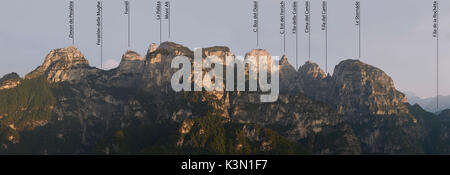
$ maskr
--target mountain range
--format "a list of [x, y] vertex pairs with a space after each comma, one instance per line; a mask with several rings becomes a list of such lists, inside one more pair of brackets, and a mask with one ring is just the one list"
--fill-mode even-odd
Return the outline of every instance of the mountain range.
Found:
[[[171, 68], [171, 61], [175, 56], [184, 55], [193, 60], [194, 52], [181, 44], [165, 42], [158, 46], [152, 43], [144, 57], [133, 51], [127, 51], [122, 57], [120, 65], [116, 69], [104, 70], [92, 67], [82, 53], [74, 46], [51, 50], [42, 64], [23, 78], [12, 72], [0, 79], [0, 154], [450, 154], [450, 110], [444, 110], [439, 115], [428, 112], [419, 105], [410, 105], [404, 93], [397, 90], [392, 79], [380, 69], [357, 60], [345, 59], [335, 66], [333, 75], [328, 75], [315, 63], [308, 61], [297, 70], [289, 62], [285, 55], [280, 61], [280, 95], [278, 101], [271, 103], [260, 103], [259, 98], [261, 92], [236, 91], [232, 92], [174, 92], [170, 86], [172, 74], [177, 70]], [[223, 60], [232, 54], [229, 48], [223, 45], [203, 49], [203, 57], [216, 56]], [[262, 49], [248, 51], [247, 56], [271, 56], [268, 52]]]
[[445, 96], [439, 95], [439, 107], [438, 109], [436, 105], [437, 103], [437, 98], [435, 97], [422, 98], [415, 95], [414, 93], [410, 92], [405, 92], [406, 96], [407, 95], [409, 103], [412, 104], [417, 104], [423, 107], [427, 111], [439, 114], [442, 110], [449, 109], [450, 109], [450, 96]]

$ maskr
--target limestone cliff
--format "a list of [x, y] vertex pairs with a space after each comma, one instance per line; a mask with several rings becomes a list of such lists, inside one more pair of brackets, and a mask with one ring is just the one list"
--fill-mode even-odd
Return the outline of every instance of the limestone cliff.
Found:
[[374, 115], [392, 115], [409, 112], [403, 104], [407, 102], [406, 96], [402, 93], [396, 90], [392, 79], [385, 73], [381, 70], [377, 68], [361, 62], [357, 60], [345, 60], [336, 66], [332, 79], [332, 94], [335, 99], [330, 100], [336, 107], [340, 113], [344, 113], [350, 115], [365, 115], [369, 114]]
[[38, 77], [42, 75], [46, 76], [50, 82], [60, 82], [68, 80], [75, 77], [76, 75], [70, 73], [71, 69], [80, 68], [89, 66], [89, 62], [85, 58], [83, 54], [74, 46], [52, 50], [46, 57], [43, 64], [30, 73], [25, 76], [26, 79], [30, 79]]

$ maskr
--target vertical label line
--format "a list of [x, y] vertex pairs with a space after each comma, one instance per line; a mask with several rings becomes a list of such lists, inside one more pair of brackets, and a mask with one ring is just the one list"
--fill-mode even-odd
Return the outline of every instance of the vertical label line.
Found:
[[298, 3], [299, 2], [295, 1], [293, 3], [293, 12], [292, 10], [293, 16], [293, 26], [292, 33], [295, 34], [295, 51], [296, 57], [295, 64], [295, 68], [297, 71], [298, 63], [298, 25], [297, 27], [298, 21]]
[[327, 19], [328, 12], [327, 5], [327, 1], [322, 1], [322, 29], [325, 33], [325, 69], [327, 74], [328, 72], [328, 23], [327, 25], [328, 17]]
[[72, 43], [72, 45], [75, 45], [75, 14], [74, 9], [75, 11], [74, 2], [75, 1], [69, 1], [69, 39], [71, 39]]
[[124, 1], [125, 3], [125, 13], [123, 14], [127, 15], [127, 30], [128, 48], [130, 48], [130, 40], [131, 36], [130, 38], [131, 34], [130, 36], [131, 31], [130, 10], [130, 2], [128, 1]]
[[358, 28], [358, 58], [361, 59], [361, 5], [360, 1], [356, 1], [355, 4], [356, 13], [355, 20], [355, 24]]
[[103, 26], [103, 16], [102, 1], [97, 1], [97, 43], [96, 43], [99, 47], [100, 45], [100, 55], [101, 59], [100, 66], [102, 69], [103, 65]]
[[160, 45], [162, 42], [162, 20], [161, 7], [162, 9], [161, 5], [161, 1], [157, 1], [156, 8], [156, 18], [159, 22], [159, 29], [160, 37], [159, 35], [160, 41]]
[[171, 26], [170, 22], [171, 24], [170, 18], [171, 14], [169, 13], [171, 13], [170, 8], [170, 1], [166, 1], [165, 4], [165, 20], [167, 20], [168, 24], [168, 37], [170, 40], [171, 36], [171, 27], [170, 24]]
[[258, 1], [253, 1], [253, 23], [252, 27], [254, 28], [252, 30], [255, 34], [256, 32], [256, 45], [258, 49], [259, 47], [259, 12]]
[[308, 60], [311, 60], [311, 22], [310, 18], [311, 16], [310, 5], [310, 1], [308, 0], [306, 1], [305, 2], [305, 22], [306, 20], [305, 29], [305, 33], [309, 34], [308, 35]]
[[285, 5], [285, 1], [281, 1], [280, 4], [280, 34], [282, 35], [283, 43], [283, 51], [284, 55], [286, 52], [286, 31], [285, 27], [286, 29], [285, 20], [285, 9], [286, 11]]
[[436, 40], [436, 112], [438, 112], [439, 108], [439, 1], [434, 1], [433, 4], [433, 38], [437, 39]]

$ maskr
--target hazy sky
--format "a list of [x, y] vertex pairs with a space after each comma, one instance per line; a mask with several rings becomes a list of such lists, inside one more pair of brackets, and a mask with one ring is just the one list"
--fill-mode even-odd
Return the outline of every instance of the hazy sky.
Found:
[[[428, 97], [436, 95], [436, 41], [432, 36], [432, 21], [433, 9], [431, 0], [361, 0], [362, 32], [362, 61], [380, 68], [393, 78], [396, 87], [402, 91], [411, 91], [422, 97]], [[71, 45], [69, 37], [68, 12], [69, 3], [65, 0], [2, 0], [0, 7], [0, 76], [12, 72], [16, 72], [23, 76], [40, 65], [50, 50]], [[171, 40], [191, 48], [224, 45], [230, 47], [232, 52], [237, 55], [243, 55], [248, 51], [256, 47], [256, 35], [252, 31], [252, 0], [172, 0], [171, 28], [172, 32]], [[159, 43], [159, 23], [155, 16], [156, 0], [131, 0], [131, 48], [127, 47], [127, 18], [124, 14], [124, 0], [103, 0], [104, 22], [104, 64], [111, 65], [120, 61], [122, 54], [129, 49], [145, 54], [150, 43]], [[328, 23], [328, 69], [331, 73], [335, 65], [344, 59], [357, 58], [358, 37], [355, 22], [355, 0], [328, 0]], [[84, 54], [92, 66], [100, 67], [100, 49], [96, 44], [96, 0], [75, 0], [75, 44]], [[260, 47], [266, 49], [273, 55], [283, 55], [283, 41], [279, 32], [280, 20], [280, 5], [278, 0], [260, 0]], [[450, 1], [441, 0], [440, 5], [440, 91], [442, 95], [450, 95], [450, 11]], [[317, 63], [325, 70], [325, 47], [324, 33], [321, 29], [321, 0], [311, 0], [311, 52], [311, 60]], [[290, 62], [295, 66], [295, 37], [292, 33], [292, 1], [286, 1], [286, 26], [287, 30], [286, 51]], [[304, 14], [304, 0], [299, 1], [299, 53], [298, 63], [304, 63], [308, 56], [307, 34], [303, 32], [305, 27]], [[167, 21], [163, 21], [163, 40], [169, 40], [167, 36]]]

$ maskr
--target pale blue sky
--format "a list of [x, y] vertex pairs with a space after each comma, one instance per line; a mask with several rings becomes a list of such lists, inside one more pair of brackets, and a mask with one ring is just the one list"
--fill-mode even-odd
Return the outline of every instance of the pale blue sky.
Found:
[[[422, 97], [434, 96], [436, 92], [436, 76], [435, 41], [432, 37], [432, 0], [362, 0], [362, 61], [381, 68], [393, 78], [397, 88], [403, 91], [411, 91]], [[2, 0], [0, 8], [0, 76], [10, 72], [16, 72], [23, 76], [41, 64], [47, 53], [52, 49], [72, 45], [68, 37], [68, 0]], [[223, 45], [229, 46], [234, 54], [241, 55], [255, 47], [255, 35], [251, 32], [252, 18], [251, 14], [252, 4], [250, 0], [172, 0], [172, 41], [180, 43], [190, 48]], [[330, 72], [341, 59], [357, 58], [357, 29], [354, 24], [355, 9], [353, 0], [328, 0], [329, 16], [329, 68]], [[119, 62], [122, 55], [127, 49], [126, 18], [124, 14], [124, 4], [122, 0], [104, 0], [104, 61], [109, 60]], [[156, 0], [131, 0], [132, 19], [132, 38], [131, 49], [145, 55], [148, 45], [154, 42], [159, 43], [159, 23], [155, 19]], [[84, 54], [92, 66], [100, 67], [100, 49], [96, 45], [96, 0], [76, 0], [76, 45]], [[282, 55], [282, 38], [279, 32], [279, 0], [260, 0], [260, 47], [266, 49], [273, 55]], [[441, 36], [440, 71], [440, 92], [444, 95], [450, 95], [450, 48], [450, 21], [450, 1], [440, 0], [440, 32]], [[324, 32], [320, 30], [321, 18], [321, 0], [312, 0], [312, 24], [311, 59], [325, 69]], [[304, 32], [304, 1], [299, 1], [299, 23], [300, 55], [298, 60], [299, 64], [307, 60], [307, 36]], [[292, 27], [291, 13], [292, 1], [287, 1], [287, 54], [291, 63], [295, 65], [295, 40], [290, 31]], [[164, 35], [164, 41], [169, 39]]]

